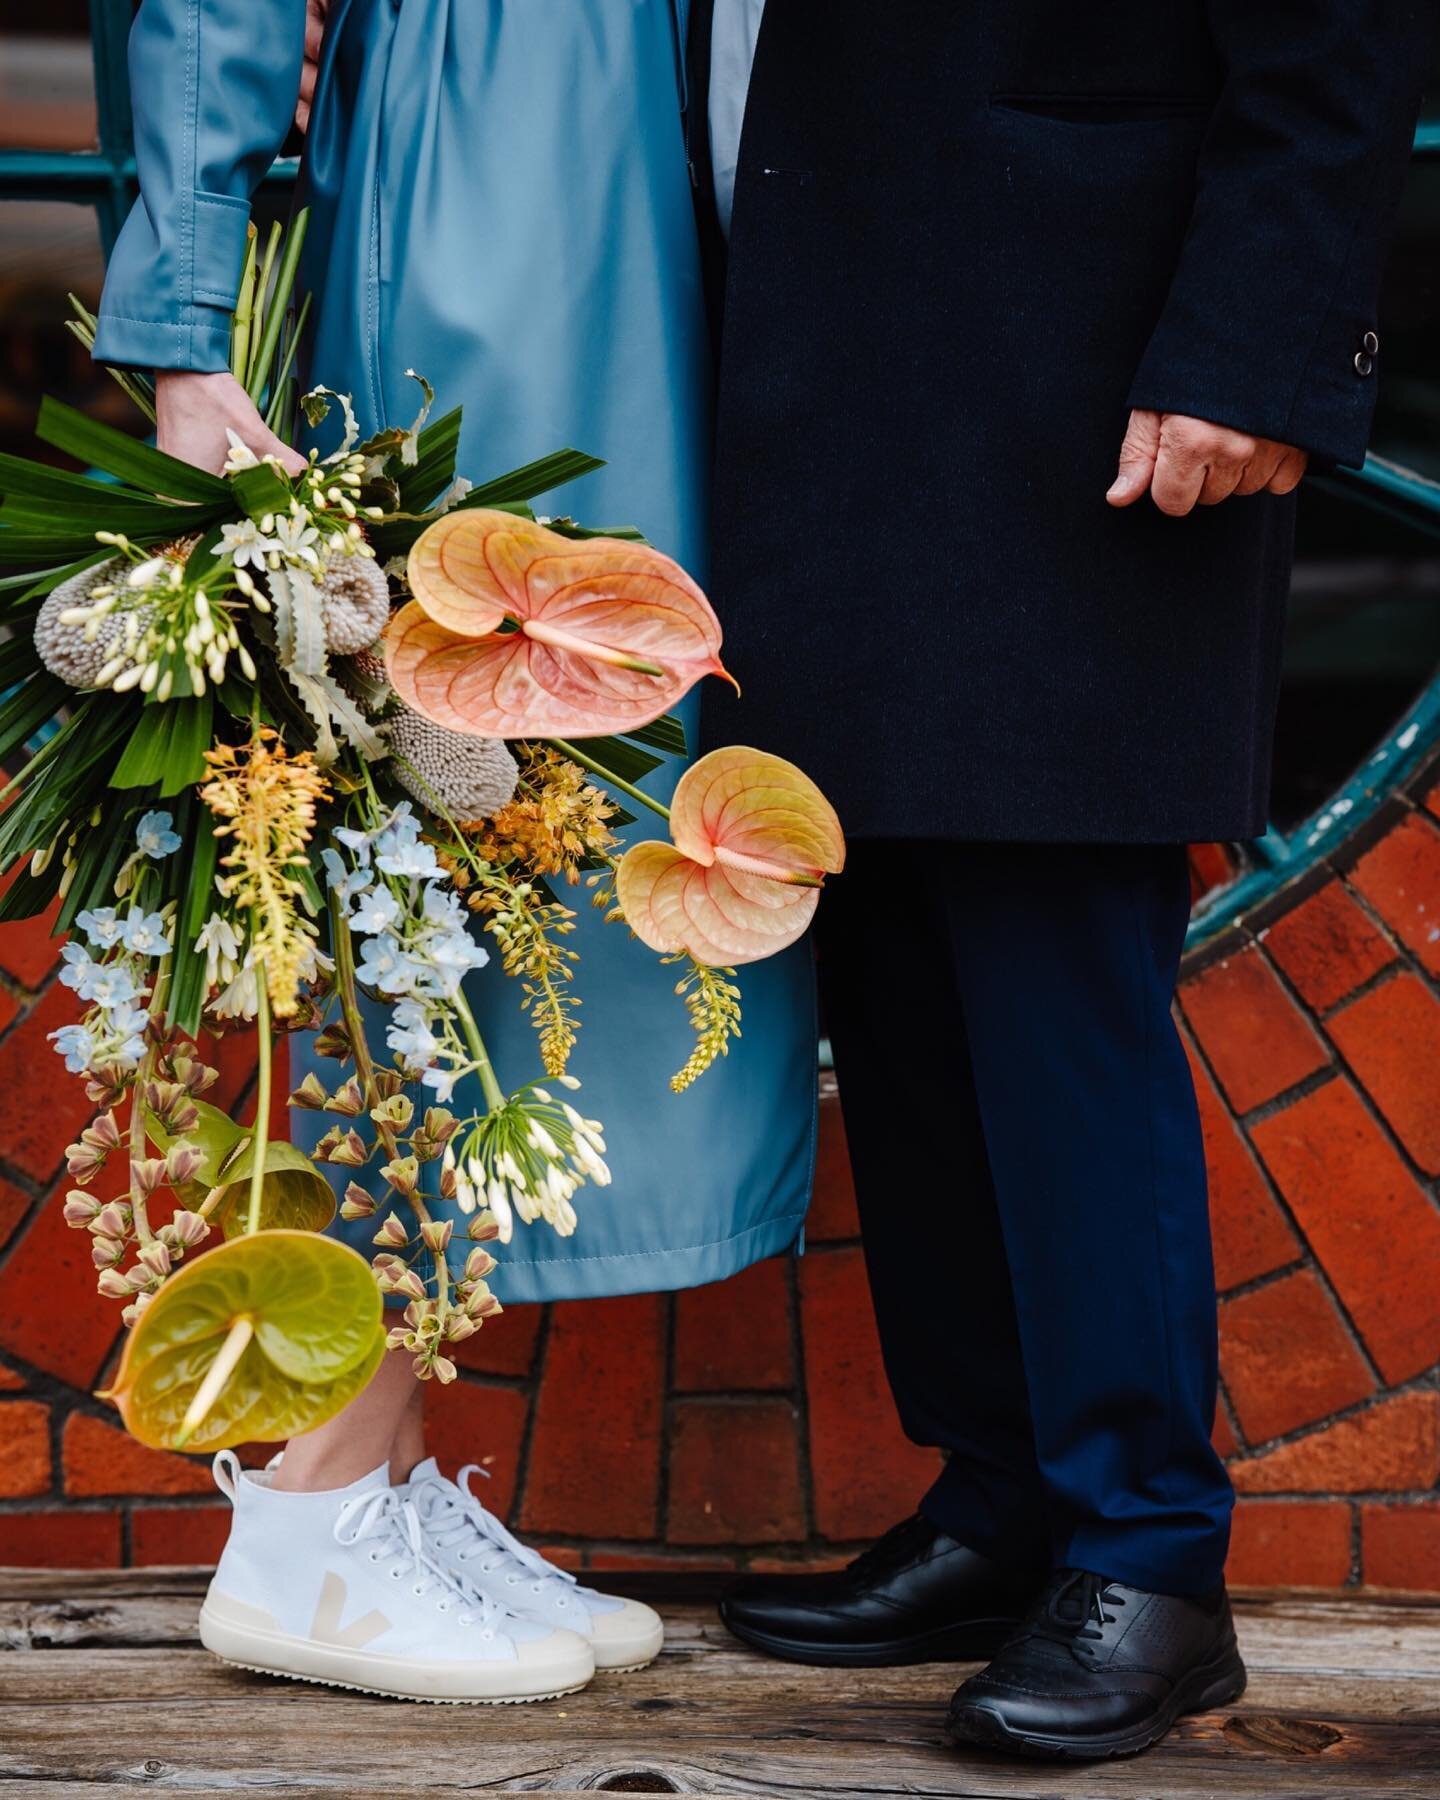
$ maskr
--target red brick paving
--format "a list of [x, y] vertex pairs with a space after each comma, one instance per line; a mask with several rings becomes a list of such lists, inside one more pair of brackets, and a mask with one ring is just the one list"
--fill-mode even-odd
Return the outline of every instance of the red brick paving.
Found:
[[909, 1513], [940, 1470], [939, 1452], [911, 1445], [901, 1432], [884, 1376], [861, 1252], [857, 1249], [815, 1251], [803, 1258], [799, 1270], [807, 1381], [809, 1392], [810, 1457], [815, 1487], [815, 1523], [821, 1537], [845, 1541], [873, 1537]]
[[165, 1495], [214, 1493], [214, 1482], [205, 1462], [149, 1448], [130, 1437], [121, 1427], [82, 1413], [72, 1413], [65, 1423], [62, 1438], [64, 1487], [68, 1494], [87, 1497], [132, 1494]]
[[1367, 1505], [1361, 1508], [1362, 1565], [1367, 1586], [1422, 1591], [1440, 1591], [1440, 1504], [1433, 1502], [1415, 1504]]
[[1332, 880], [1292, 911], [1281, 916], [1264, 934], [1264, 947], [1309, 1007], [1325, 1012], [1396, 959], [1396, 951], [1340, 881]]
[[797, 1410], [785, 1399], [741, 1404], [707, 1400], [677, 1401], [670, 1445], [670, 1482], [666, 1537], [670, 1543], [715, 1545], [776, 1543], [803, 1539], [808, 1531], [801, 1477]]
[[1306, 1269], [1222, 1304], [1220, 1319], [1221, 1366], [1228, 1393], [1246, 1437], [1253, 1445], [1311, 1424], [1368, 1396], [1375, 1385], [1331, 1300], [1316, 1277]]
[[1238, 1113], [1245, 1114], [1323, 1068], [1328, 1060], [1325, 1046], [1303, 1013], [1297, 1008], [1257, 949], [1247, 948], [1208, 966], [1183, 987], [1181, 1006], [1229, 1101]]
[[751, 1267], [731, 1280], [682, 1292], [676, 1296], [673, 1385], [680, 1392], [746, 1389], [763, 1390], [792, 1388], [795, 1380], [788, 1272], [783, 1260], [774, 1257]]
[[1331, 1082], [1255, 1127], [1251, 1137], [1298, 1220], [1319, 1263], [1330, 1278], [1388, 1383], [1402, 1383], [1440, 1362], [1440, 1211], [1346, 1081]]
[[115, 1567], [121, 1563], [122, 1521], [119, 1511], [97, 1512], [53, 1508], [41, 1510], [11, 1511], [0, 1514], [0, 1566], [83, 1568]]
[[1356, 890], [1371, 904], [1427, 971], [1440, 975], [1440, 830], [1423, 814], [1411, 814], [1390, 831], [1358, 861], [1349, 878]]
[[131, 1512], [131, 1563], [136, 1566], [182, 1565], [187, 1566], [212, 1564], [217, 1561], [229, 1531], [231, 1508], [227, 1505], [178, 1507], [136, 1507]]
[[657, 1534], [661, 1423], [664, 1403], [664, 1300], [657, 1295], [576, 1302], [554, 1311], [543, 1383], [535, 1409], [534, 1435], [521, 1521], [527, 1531], [608, 1538], [652, 1540]]
[[1210, 1187], [1216, 1283], [1221, 1292], [1266, 1275], [1296, 1260], [1302, 1254], [1299, 1242], [1273, 1197], [1238, 1124], [1234, 1121], [1205, 1069], [1192, 1054], [1191, 1063], [1200, 1113]]
[[1440, 1480], [1440, 1392], [1429, 1390], [1398, 1394], [1310, 1432], [1253, 1459], [1238, 1462], [1231, 1470], [1238, 1492], [1269, 1493], [1410, 1491], [1431, 1488]]
[[[428, 1446], [451, 1480], [462, 1465], [476, 1464], [485, 1472], [470, 1479], [479, 1502], [502, 1518], [510, 1512], [516, 1491], [521, 1447], [529, 1410], [529, 1397], [519, 1390], [461, 1378], [443, 1389], [437, 1381], [428, 1384], [425, 1399], [425, 1417]], [[391, 1470], [394, 1478], [409, 1473]]]
[[1352, 1550], [1352, 1509], [1339, 1501], [1269, 1501], [1241, 1499], [1235, 1509], [1228, 1578], [1236, 1586], [1312, 1587], [1329, 1588], [1345, 1585], [1350, 1578]]
[[1440, 1173], [1440, 1015], [1440, 1002], [1423, 979], [1406, 971], [1340, 1009], [1326, 1022], [1328, 1034], [1412, 1158], [1428, 1175]]
[[5, 1451], [0, 1457], [0, 1497], [8, 1499], [42, 1494], [50, 1489], [52, 1465], [49, 1434], [50, 1411], [48, 1406], [33, 1401], [15, 1400], [0, 1404], [0, 1441]]

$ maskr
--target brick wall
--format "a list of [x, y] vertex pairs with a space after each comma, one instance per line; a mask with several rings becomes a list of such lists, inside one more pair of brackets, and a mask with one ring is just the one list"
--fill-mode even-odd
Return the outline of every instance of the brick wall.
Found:
[[[1440, 1588], [1440, 1209], [1440, 787], [1395, 798], [1365, 838], [1236, 930], [1186, 974], [1180, 1012], [1200, 1094], [1213, 1189], [1224, 1391], [1217, 1433], [1240, 1490], [1231, 1576], [1243, 1584]], [[433, 1443], [444, 1461], [482, 1460], [492, 1472], [489, 1502], [572, 1566], [774, 1567], [838, 1559], [908, 1510], [937, 1461], [900, 1438], [882, 1378], [868, 1306], [837, 1102], [826, 1092], [819, 1185], [804, 1259], [769, 1261], [714, 1289], [515, 1310], [468, 1342], [461, 1382], [430, 1395]], [[85, 1103], [43, 1039], [70, 1012], [42, 926], [0, 931], [0, 1561], [84, 1565], [208, 1561], [226, 1524], [201, 1463], [136, 1447], [90, 1395], [113, 1357], [113, 1309], [96, 1304], [85, 1236], [66, 1229], [54, 1204], [62, 1147], [84, 1121]], [[238, 1096], [249, 1080], [239, 1039], [223, 1055], [224, 1096]]]

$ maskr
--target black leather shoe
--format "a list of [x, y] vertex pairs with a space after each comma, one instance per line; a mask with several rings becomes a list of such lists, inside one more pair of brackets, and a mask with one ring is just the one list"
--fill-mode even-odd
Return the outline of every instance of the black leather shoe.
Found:
[[743, 1642], [777, 1657], [817, 1665], [878, 1666], [982, 1658], [993, 1654], [1029, 1608], [1046, 1571], [1010, 1567], [977, 1554], [919, 1515], [896, 1526], [844, 1570], [824, 1573], [753, 1577], [738, 1582], [720, 1602], [720, 1617]]
[[1134, 1754], [1160, 1741], [1180, 1716], [1229, 1704], [1245, 1691], [1246, 1673], [1238, 1651], [1228, 1597], [1223, 1586], [1203, 1601], [1153, 1594], [1082, 1571], [1067, 1570], [1055, 1576], [1024, 1623], [987, 1668], [962, 1684], [952, 1700], [947, 1726], [953, 1739], [1030, 1756], [1091, 1759]]

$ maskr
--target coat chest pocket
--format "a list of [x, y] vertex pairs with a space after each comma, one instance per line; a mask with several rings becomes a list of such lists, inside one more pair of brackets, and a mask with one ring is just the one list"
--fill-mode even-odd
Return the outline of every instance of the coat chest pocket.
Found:
[[1001, 92], [989, 96], [992, 113], [1013, 115], [1055, 125], [1108, 127], [1181, 125], [1192, 127], [1204, 124], [1213, 108], [1213, 100], [1205, 96], [1128, 94], [1124, 95]]

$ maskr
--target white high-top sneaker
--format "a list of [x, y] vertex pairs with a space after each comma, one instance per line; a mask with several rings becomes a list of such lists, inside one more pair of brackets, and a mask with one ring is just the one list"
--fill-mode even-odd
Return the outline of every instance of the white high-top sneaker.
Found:
[[234, 1507], [232, 1529], [200, 1615], [200, 1640], [224, 1660], [267, 1673], [415, 1700], [457, 1703], [512, 1703], [556, 1697], [584, 1687], [594, 1672], [593, 1654], [583, 1635], [515, 1615], [482, 1594], [469, 1592], [426, 1552], [418, 1511], [389, 1482], [385, 1465], [343, 1490], [314, 1493], [276, 1491], [269, 1472], [242, 1471], [232, 1451], [221, 1451], [214, 1460], [215, 1479]]
[[657, 1612], [640, 1602], [603, 1595], [578, 1584], [575, 1576], [552, 1565], [517, 1539], [476, 1499], [470, 1488], [470, 1476], [485, 1472], [472, 1464], [460, 1469], [458, 1485], [444, 1477], [432, 1456], [415, 1467], [408, 1483], [396, 1489], [414, 1504], [421, 1521], [427, 1553], [477, 1595], [487, 1597], [530, 1620], [579, 1633], [591, 1646], [597, 1670], [630, 1671], [646, 1667], [658, 1654], [663, 1644], [664, 1626]]

